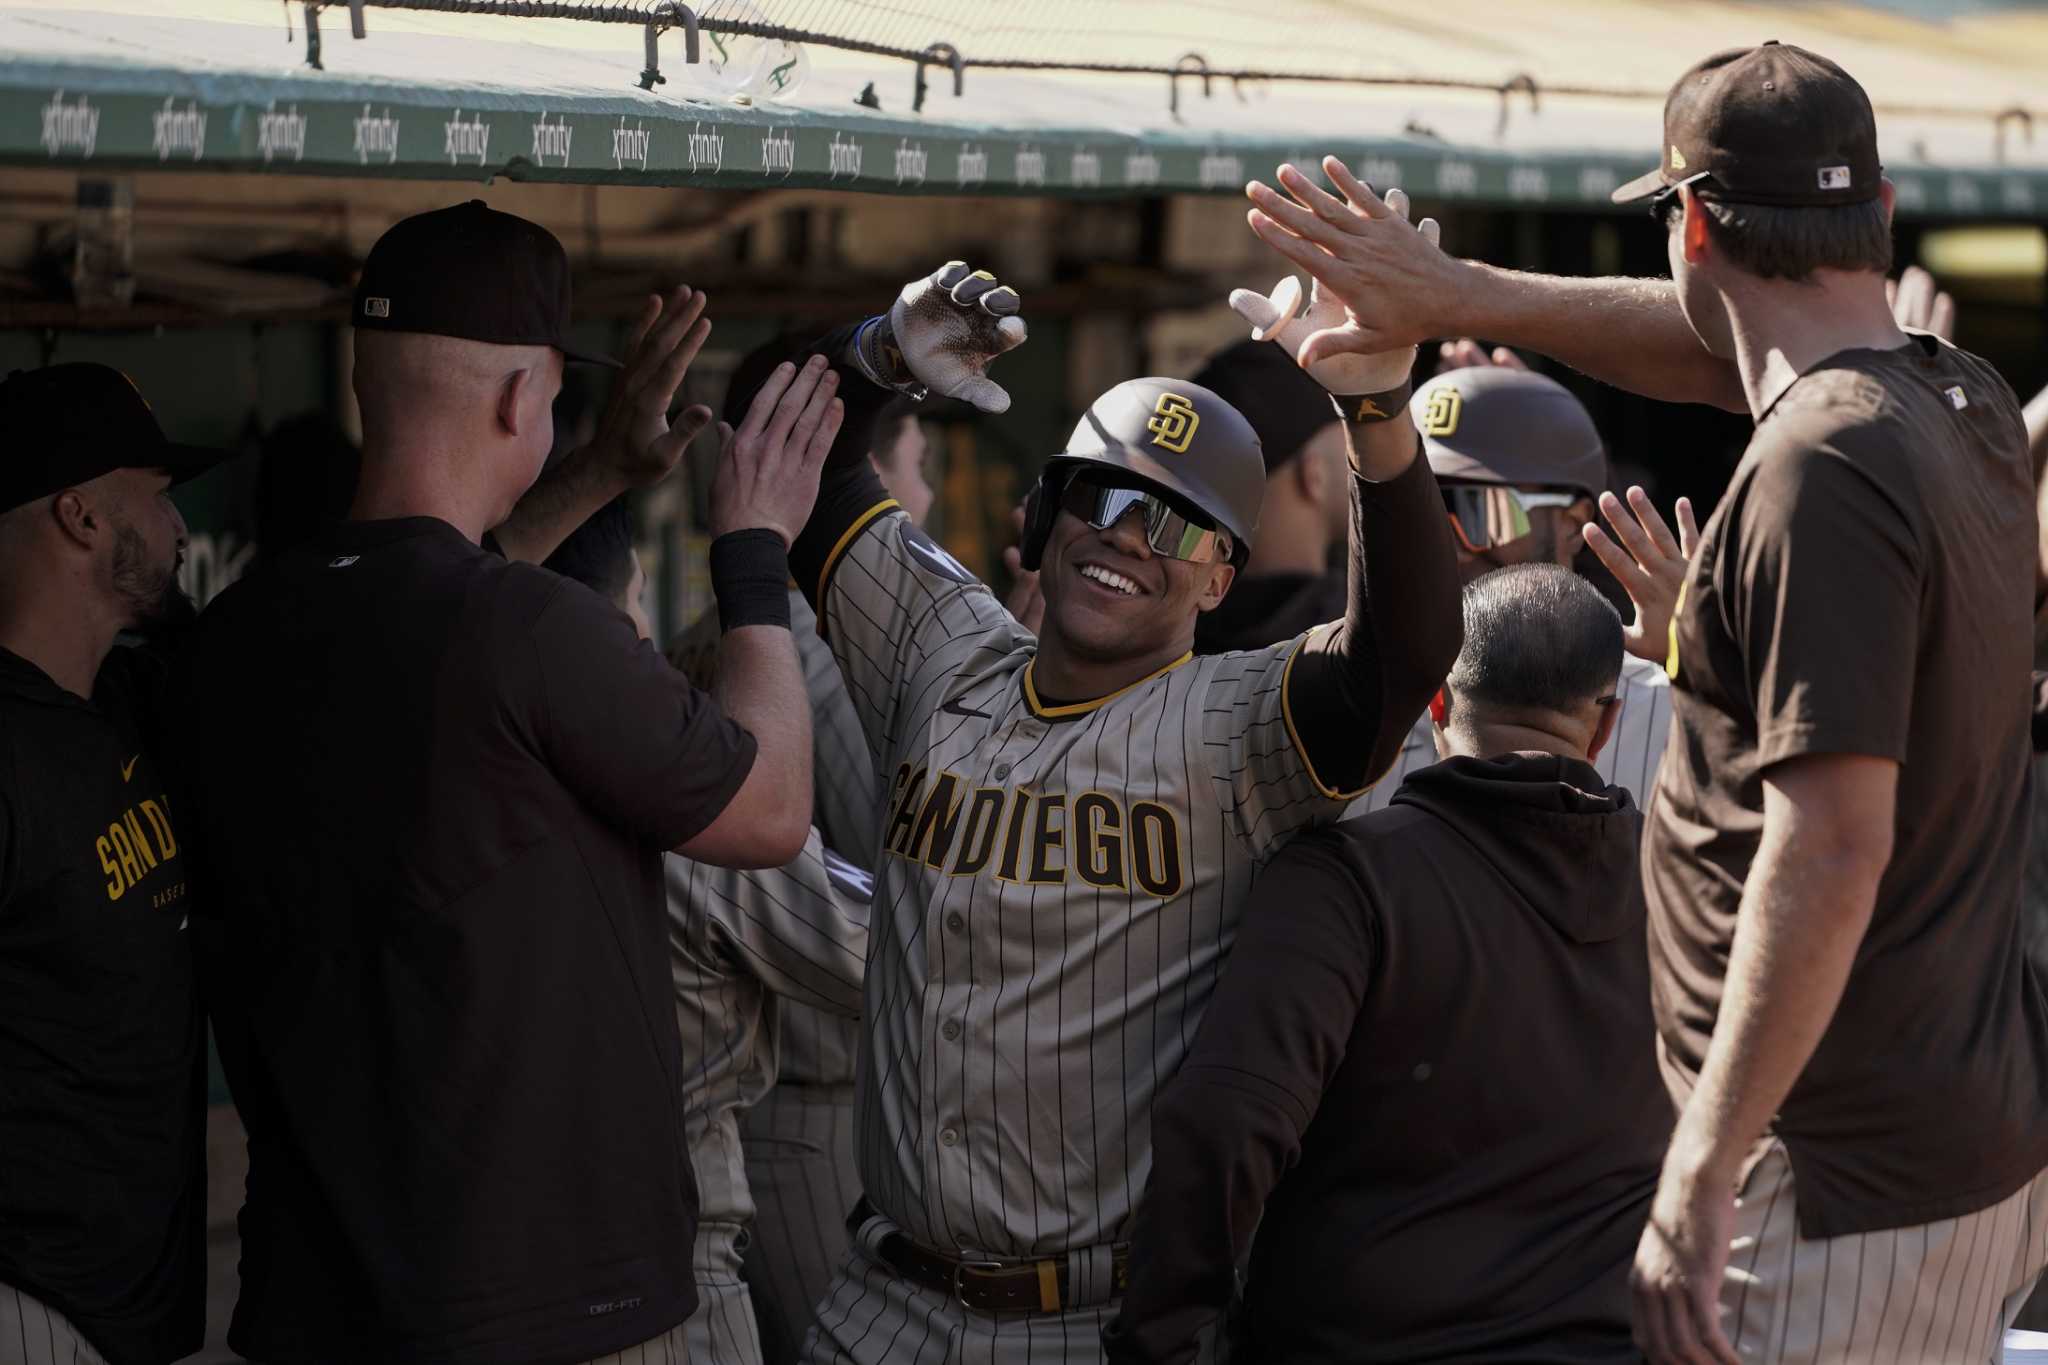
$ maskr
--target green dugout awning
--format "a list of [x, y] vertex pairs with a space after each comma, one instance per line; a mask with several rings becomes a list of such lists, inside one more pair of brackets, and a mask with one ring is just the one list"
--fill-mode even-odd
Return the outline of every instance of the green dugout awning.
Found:
[[[1165, 77], [972, 70], [959, 97], [943, 65], [927, 69], [931, 90], [922, 113], [910, 112], [913, 68], [893, 59], [810, 48], [807, 79], [788, 102], [736, 103], [696, 81], [677, 32], [662, 39], [663, 86], [640, 90], [641, 30], [627, 25], [431, 16], [371, 9], [368, 38], [351, 39], [345, 11], [327, 11], [323, 71], [306, 66], [304, 32], [286, 32], [300, 8], [240, 0], [187, 0], [129, 13], [53, 2], [0, 8], [0, 160], [10, 164], [109, 170], [223, 169], [261, 173], [719, 187], [781, 186], [908, 194], [1122, 195], [1159, 192], [1232, 192], [1279, 161], [1335, 152], [1376, 185], [1401, 184], [1422, 197], [1506, 205], [1606, 207], [1609, 190], [1655, 161], [1658, 108], [1654, 99], [1549, 97], [1536, 110], [1520, 95], [1263, 83], [1248, 93], [1225, 81], [1203, 99], [1198, 78], [1180, 81], [1180, 111], [1169, 111]], [[2048, 215], [2048, 158], [2015, 140], [2016, 164], [1992, 164], [1989, 120], [1964, 137], [1946, 126], [1904, 140], [1924, 161], [1887, 156], [1905, 214], [2038, 219]], [[863, 108], [854, 98], [871, 85], [883, 109]]]

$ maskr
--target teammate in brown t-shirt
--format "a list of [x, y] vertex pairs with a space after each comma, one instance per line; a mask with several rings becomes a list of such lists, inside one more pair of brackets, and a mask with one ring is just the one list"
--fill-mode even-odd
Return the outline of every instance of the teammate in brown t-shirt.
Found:
[[[1541, 351], [1650, 396], [1748, 409], [1759, 432], [1702, 544], [1675, 627], [1676, 738], [1653, 800], [1645, 859], [1655, 1000], [1667, 1075], [1684, 1107], [1635, 1267], [1637, 1336], [1654, 1361], [1984, 1359], [2048, 1252], [2048, 1007], [2021, 953], [2018, 912], [2036, 518], [2018, 402], [1989, 366], [1926, 335], [1901, 332], [1885, 300], [1890, 210], [1868, 97], [1842, 69], [1811, 54], [1775, 43], [1711, 57], [1681, 78], [1666, 106], [1664, 163], [1616, 197], [1647, 197], [1669, 233], [1674, 282], [1550, 279], [1432, 258], [1403, 226], [1380, 214], [1342, 227], [1291, 173], [1282, 180], [1310, 210], [1255, 186], [1255, 228], [1346, 302], [1355, 329], [1379, 344], [1468, 332]], [[1900, 802], [1900, 767], [1912, 770], [1911, 801]]]

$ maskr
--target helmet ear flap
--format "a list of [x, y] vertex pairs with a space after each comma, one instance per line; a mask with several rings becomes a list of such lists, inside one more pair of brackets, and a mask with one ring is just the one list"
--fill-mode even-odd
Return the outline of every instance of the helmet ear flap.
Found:
[[1021, 567], [1028, 572], [1035, 572], [1040, 568], [1043, 552], [1058, 512], [1059, 492], [1054, 472], [1048, 470], [1042, 474], [1027, 497], [1025, 505], [1025, 522], [1019, 545]]

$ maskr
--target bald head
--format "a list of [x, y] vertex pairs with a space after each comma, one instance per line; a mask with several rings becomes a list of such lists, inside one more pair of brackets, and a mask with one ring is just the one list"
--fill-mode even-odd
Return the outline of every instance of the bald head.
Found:
[[[1617, 612], [1591, 584], [1561, 565], [1523, 564], [1497, 570], [1468, 583], [1463, 593], [1464, 645], [1444, 686], [1452, 751], [1486, 757], [1520, 748], [1540, 748], [1590, 758], [1604, 741], [1623, 658], [1623, 627]], [[1533, 742], [1531, 736], [1549, 736], [1555, 743]]]
[[554, 440], [552, 405], [561, 385], [563, 356], [551, 347], [499, 345], [433, 334], [360, 329], [356, 330], [354, 386], [363, 419], [363, 477], [355, 514], [364, 517], [433, 515], [476, 534], [500, 522], [541, 471]]

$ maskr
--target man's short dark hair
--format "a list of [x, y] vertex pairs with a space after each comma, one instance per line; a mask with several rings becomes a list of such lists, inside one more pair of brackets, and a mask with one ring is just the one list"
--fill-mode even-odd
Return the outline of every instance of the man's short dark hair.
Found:
[[1714, 242], [1734, 265], [1761, 278], [1802, 282], [1821, 269], [1888, 273], [1892, 263], [1893, 246], [1890, 222], [1881, 198], [1862, 203], [1838, 206], [1789, 207], [1698, 201], [1707, 213]]
[[1464, 645], [1446, 683], [1454, 694], [1477, 708], [1515, 714], [1538, 712], [1566, 713], [1613, 692], [1623, 660], [1623, 626], [1617, 611], [1592, 585], [1561, 564], [1524, 564], [1501, 568], [1472, 581], [1463, 591]]
[[544, 567], [591, 588], [609, 601], [619, 601], [631, 580], [633, 567], [631, 522], [623, 495], [602, 507], [566, 538], [545, 562]]

